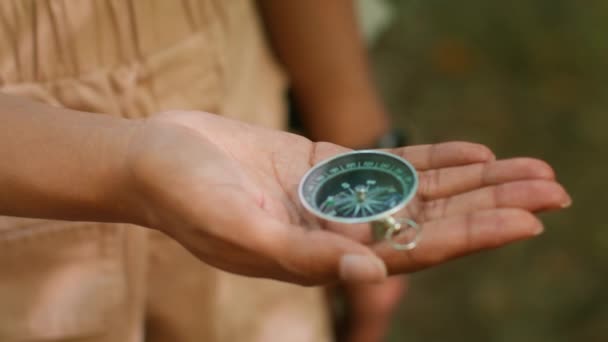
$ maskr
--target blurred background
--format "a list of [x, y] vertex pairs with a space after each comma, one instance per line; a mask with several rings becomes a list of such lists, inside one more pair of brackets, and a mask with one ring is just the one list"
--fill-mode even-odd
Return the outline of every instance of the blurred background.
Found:
[[411, 276], [411, 288], [393, 321], [389, 341], [608, 341], [608, 219], [605, 215], [608, 197], [608, 1], [524, 0], [495, 1], [473, 0], [396, 0], [375, 3], [363, 0], [361, 12], [370, 43], [377, 80], [397, 126], [408, 130], [414, 143], [429, 143], [448, 140], [466, 140], [487, 144], [502, 158], [525, 155], [544, 159], [554, 166], [559, 179], [572, 194], [574, 205], [568, 211], [543, 215], [546, 232], [539, 238], [502, 249], [473, 256]]

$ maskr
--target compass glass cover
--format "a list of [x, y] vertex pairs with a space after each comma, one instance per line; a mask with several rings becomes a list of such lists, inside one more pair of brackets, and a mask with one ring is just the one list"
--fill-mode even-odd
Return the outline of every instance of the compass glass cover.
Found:
[[344, 154], [333, 158], [314, 167], [305, 177], [300, 186], [300, 195], [306, 206], [316, 214], [329, 219], [356, 221], [385, 214], [403, 206], [408, 202], [416, 191], [417, 183], [416, 172], [410, 164], [403, 159], [391, 154], [375, 151], [358, 151]]

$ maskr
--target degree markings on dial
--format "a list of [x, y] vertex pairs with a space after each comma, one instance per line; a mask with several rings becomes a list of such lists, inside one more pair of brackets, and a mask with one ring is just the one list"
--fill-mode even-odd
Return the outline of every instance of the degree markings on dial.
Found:
[[[398, 163], [382, 161], [360, 160], [335, 165], [328, 169], [321, 169], [317, 176], [310, 179], [309, 183], [305, 188], [307, 191], [303, 194], [305, 199], [310, 203], [315, 203], [315, 199], [320, 189], [330, 182], [330, 180], [346, 172], [355, 172], [359, 170], [373, 171], [387, 173], [395, 178], [401, 185], [404, 191], [410, 191], [413, 180], [411, 173], [410, 167], [402, 165]], [[354, 209], [352, 210], [362, 214], [369, 210], [372, 213], [377, 210], [382, 208], [382, 203], [373, 201], [369, 203], [365, 208]], [[352, 186], [349, 183], [345, 182], [341, 184], [343, 189], [348, 189], [351, 194], [355, 193]], [[347, 205], [344, 199], [337, 199], [334, 203], [334, 207]], [[369, 188], [376, 184], [376, 179], [369, 179], [365, 183]], [[324, 201], [320, 206], [316, 205], [314, 206], [324, 211], [329, 204]], [[396, 203], [396, 201], [383, 196], [388, 203]], [[393, 187], [388, 190], [389, 193], [395, 193], [398, 191]]]
[[[308, 190], [313, 193], [309, 193], [307, 197], [314, 198], [320, 187], [321, 187], [333, 178], [341, 174], [340, 169], [335, 167], [315, 178], [316, 182], [313, 181], [308, 187]], [[411, 176], [403, 177], [403, 175], [398, 175], [394, 173], [387, 169], [364, 167], [358, 169], [346, 171], [354, 172], [358, 170], [377, 171], [387, 173], [393, 176], [399, 180], [405, 190], [409, 187], [407, 183], [411, 183], [412, 178]], [[395, 169], [399, 170], [399, 167], [395, 166]], [[321, 180], [326, 182], [322, 183]], [[332, 174], [332, 169], [334, 171]]]

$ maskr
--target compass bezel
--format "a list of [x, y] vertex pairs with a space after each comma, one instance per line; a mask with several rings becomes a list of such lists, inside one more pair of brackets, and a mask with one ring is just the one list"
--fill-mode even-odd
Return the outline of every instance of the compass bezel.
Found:
[[[306, 210], [318, 217], [332, 222], [353, 224], [360, 223], [366, 223], [380, 220], [388, 217], [404, 208], [413, 198], [417, 192], [419, 180], [417, 171], [409, 161], [394, 154], [382, 151], [374, 150], [358, 150], [337, 155], [327, 159], [315, 165], [304, 174], [298, 187], [298, 192], [300, 201]], [[395, 162], [403, 166], [410, 171], [413, 178], [412, 185], [408, 193], [404, 193], [403, 199], [397, 204], [391, 208], [376, 214], [364, 217], [338, 217], [326, 214], [321, 211], [312, 204], [307, 201], [304, 192], [304, 188], [305, 184], [312, 174], [330, 164], [335, 162], [340, 159], [346, 159], [353, 156], [363, 155], [365, 154], [372, 154], [390, 158]]]

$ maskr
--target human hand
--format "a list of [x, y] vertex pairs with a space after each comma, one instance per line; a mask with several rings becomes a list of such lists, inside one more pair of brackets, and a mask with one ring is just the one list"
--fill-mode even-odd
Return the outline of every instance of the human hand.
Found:
[[131, 143], [129, 163], [135, 188], [129, 200], [139, 208], [131, 221], [161, 230], [174, 238], [202, 260], [216, 267], [239, 274], [276, 279], [304, 284], [322, 284], [338, 280], [378, 281], [386, 277], [386, 271], [372, 252], [378, 253], [391, 273], [409, 272], [443, 262], [458, 256], [537, 235], [543, 227], [530, 211], [559, 208], [569, 201], [568, 195], [553, 179], [553, 173], [547, 165], [539, 161], [527, 159], [492, 161], [493, 155], [483, 146], [466, 143], [452, 143], [396, 149], [391, 151], [408, 159], [420, 172], [421, 187], [415, 200], [417, 211], [411, 213], [424, 227], [424, 239], [415, 250], [407, 252], [394, 251], [384, 242], [366, 246], [365, 236], [344, 231], [345, 236], [321, 229], [301, 211], [297, 195], [297, 186], [303, 174], [314, 164], [346, 149], [327, 143], [313, 143], [303, 137], [253, 126], [200, 112], [170, 112], [150, 118]]

